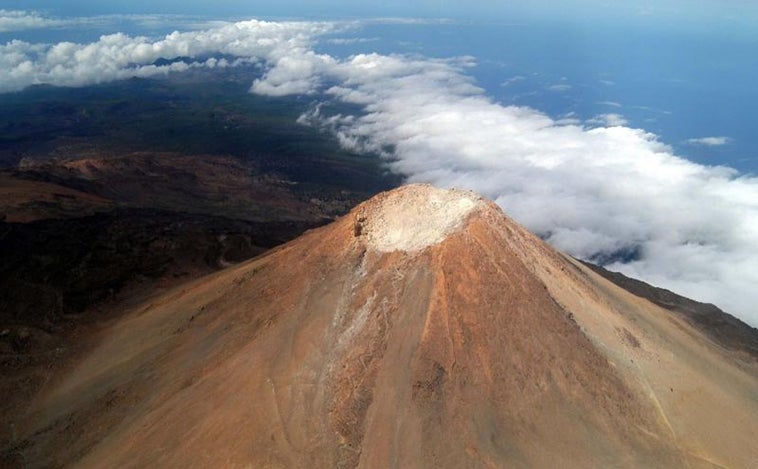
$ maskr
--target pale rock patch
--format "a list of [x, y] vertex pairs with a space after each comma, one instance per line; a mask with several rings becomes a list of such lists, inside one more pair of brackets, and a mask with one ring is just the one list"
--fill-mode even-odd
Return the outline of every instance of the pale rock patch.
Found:
[[372, 204], [367, 205], [364, 210], [359, 212], [356, 222], [356, 235], [364, 235], [369, 247], [380, 252], [402, 251], [411, 252], [419, 251], [427, 247], [441, 242], [450, 234], [461, 228], [468, 215], [477, 208], [484, 205], [482, 198], [473, 192], [454, 189], [441, 189], [425, 184], [413, 184], [389, 193], [384, 197], [380, 197]]

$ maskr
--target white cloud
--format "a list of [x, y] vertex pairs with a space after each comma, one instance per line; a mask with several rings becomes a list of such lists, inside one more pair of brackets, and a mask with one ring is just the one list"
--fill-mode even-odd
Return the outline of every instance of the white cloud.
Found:
[[[227, 61], [206, 61], [208, 55], [222, 54], [260, 60], [274, 67], [261, 91], [275, 94], [308, 92], [317, 83], [318, 67], [312, 68], [321, 59], [328, 61], [328, 57], [318, 56], [309, 49], [313, 36], [334, 30], [334, 25], [327, 23], [287, 22], [279, 23], [249, 20], [200, 31], [172, 33], [155, 42], [143, 37], [131, 37], [121, 33], [102, 36], [97, 42], [86, 44], [64, 42], [53, 45], [33, 44], [16, 40], [0, 46], [0, 92], [16, 91], [34, 84], [49, 84], [61, 86], [79, 86], [132, 77], [143, 77], [210, 65], [223, 66]], [[162, 66], [152, 65], [159, 58], [171, 59], [185, 56], [196, 61], [190, 64], [178, 62]], [[294, 76], [301, 76], [300, 82]]]
[[758, 178], [740, 177], [733, 169], [703, 166], [675, 156], [672, 149], [644, 130], [628, 128], [623, 117], [612, 113], [595, 117], [593, 129], [576, 124], [575, 116], [566, 116], [558, 122], [531, 108], [495, 104], [465, 73], [465, 62], [367, 54], [336, 62], [324, 72], [335, 85], [325, 92], [338, 100], [364, 106], [364, 116], [323, 115], [318, 106], [300, 120], [332, 129], [345, 147], [386, 155], [392, 170], [409, 176], [409, 180], [474, 189], [497, 201], [506, 211], [554, 245], [578, 257], [605, 262], [610, 267], [703, 301], [713, 302], [754, 324], [758, 324], [758, 293], [753, 286], [758, 280]]
[[626, 126], [626, 121], [618, 114], [603, 114], [582, 125], [573, 114], [557, 121], [531, 108], [498, 104], [485, 95], [465, 71], [475, 63], [470, 57], [445, 60], [396, 55], [360, 54], [343, 60], [313, 52], [313, 44], [320, 35], [340, 29], [338, 25], [323, 23], [274, 23], [247, 21], [196, 32], [174, 33], [156, 42], [120, 34], [105, 36], [93, 44], [38, 45], [15, 41], [0, 47], [0, 88], [6, 92], [38, 82], [72, 86], [169, 71], [151, 64], [158, 58], [193, 57], [196, 64], [173, 64], [177, 69], [213, 65], [202, 57], [219, 53], [265, 64], [264, 74], [252, 83], [252, 92], [274, 95], [322, 92], [324, 98], [359, 105], [364, 109], [361, 115], [326, 115], [318, 105], [299, 120], [331, 129], [345, 147], [385, 155], [391, 168], [413, 180], [473, 189], [497, 201], [509, 214], [562, 250], [586, 259], [604, 260], [610, 267], [700, 300], [713, 302], [753, 324], [758, 322], [758, 180], [724, 167], [706, 167], [678, 157], [653, 134]]
[[624, 117], [618, 114], [614, 113], [607, 113], [605, 114], [601, 114], [587, 120], [587, 124], [598, 126], [613, 127], [625, 126], [629, 123]]
[[526, 77], [519, 75], [510, 78], [506, 80], [501, 83], [501, 86], [506, 87], [514, 83], [516, 83], [522, 81], [526, 79]]
[[715, 137], [690, 138], [684, 142], [693, 145], [716, 146], [720, 146], [727, 145], [731, 140], [730, 138], [723, 136], [719, 136]]
[[552, 85], [547, 88], [549, 91], [560, 92], [564, 92], [569, 90], [573, 87], [572, 86], [567, 84], [554, 84], [556, 85]]
[[582, 120], [578, 118], [578, 115], [574, 112], [570, 112], [561, 116], [556, 120], [554, 121], [556, 125], [582, 125]]
[[379, 40], [379, 38], [370, 38], [354, 37], [349, 38], [331, 38], [326, 40], [327, 43], [337, 45], [347, 45], [365, 43], [370, 42], [374, 42]]
[[596, 104], [603, 105], [617, 108], [621, 108], [623, 106], [619, 103], [614, 101], [601, 101]]
[[65, 25], [69, 22], [65, 20], [55, 19], [45, 17], [38, 13], [33, 11], [9, 10], [0, 9], [0, 32], [4, 32], [45, 28]]
[[214, 20], [209, 20], [203, 17], [187, 15], [165, 14], [120, 14], [100, 15], [80, 17], [52, 18], [36, 11], [16, 10], [6, 10], [0, 9], [0, 33], [26, 30], [52, 28], [69, 28], [82, 27], [103, 29], [126, 23], [131, 23], [142, 28], [148, 28], [163, 29], [167, 27], [189, 29], [205, 29], [216, 28], [230, 24], [230, 21]]
[[555, 124], [558, 125], [579, 125], [581, 124], [581, 120], [577, 118], [562, 118], [555, 120]]
[[637, 105], [635, 106], [630, 106], [634, 109], [637, 109], [654, 113], [666, 115], [670, 115], [673, 113], [670, 111], [647, 106], [641, 106]]
[[450, 24], [457, 24], [456, 20], [448, 18], [422, 18], [400, 17], [386, 17], [382, 18], [376, 18], [363, 20], [359, 23], [370, 24], [389, 24], [412, 25], [427, 25]]

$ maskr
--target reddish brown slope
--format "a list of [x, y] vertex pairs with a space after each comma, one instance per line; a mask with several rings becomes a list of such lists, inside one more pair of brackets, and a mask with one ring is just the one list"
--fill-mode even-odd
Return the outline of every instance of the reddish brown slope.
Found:
[[440, 191], [426, 186], [408, 186], [372, 199], [332, 225], [316, 230], [263, 257], [200, 280], [138, 308], [110, 331], [98, 348], [69, 373], [51, 381], [19, 427], [14, 451], [33, 467], [74, 463], [83, 467], [368, 467], [639, 466], [748, 467], [758, 453], [752, 437], [758, 430], [758, 373], [754, 365], [720, 349], [691, 327], [648, 302], [627, 293], [556, 252], [503, 216], [497, 207], [469, 193]]
[[99, 211], [107, 211], [113, 208], [113, 202], [102, 197], [51, 183], [26, 180], [14, 177], [7, 173], [0, 172], [0, 221], [19, 223], [25, 223], [42, 219], [56, 218], [79, 217], [93, 214]]

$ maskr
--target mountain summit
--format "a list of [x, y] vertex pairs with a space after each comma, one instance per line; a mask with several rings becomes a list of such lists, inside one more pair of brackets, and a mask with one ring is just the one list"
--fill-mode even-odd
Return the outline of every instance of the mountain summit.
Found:
[[64, 375], [50, 382], [33, 404], [17, 437], [26, 462], [32, 466], [127, 467], [499, 467], [507, 466], [580, 467], [642, 466], [749, 467], [758, 456], [758, 366], [753, 357], [721, 347], [681, 318], [614, 285], [574, 259], [561, 254], [505, 216], [495, 204], [469, 192], [411, 185], [379, 195], [355, 208], [348, 215], [253, 260], [190, 283], [139, 306], [106, 332], [99, 346]]

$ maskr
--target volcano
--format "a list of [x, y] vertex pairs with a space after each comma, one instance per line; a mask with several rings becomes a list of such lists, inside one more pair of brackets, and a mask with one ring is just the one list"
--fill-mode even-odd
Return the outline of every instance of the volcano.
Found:
[[753, 355], [721, 345], [681, 317], [619, 287], [576, 260], [557, 251], [507, 217], [496, 205], [471, 192], [410, 185], [372, 197], [332, 224], [314, 230], [259, 257], [179, 287], [136, 307], [105, 331], [99, 344], [66, 372], [48, 382], [14, 430], [15, 452], [27, 466], [137, 467], [751, 467], [758, 458], [758, 363]]

